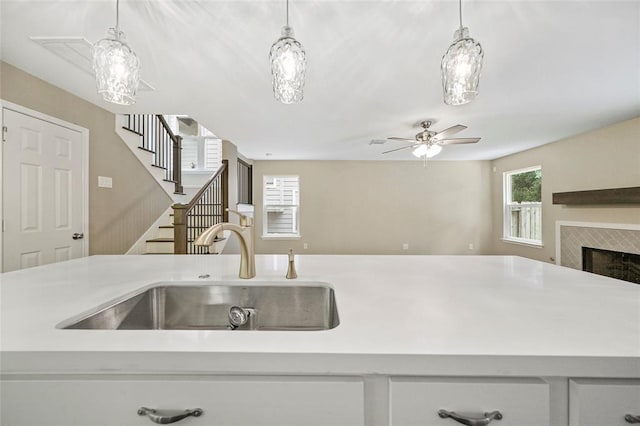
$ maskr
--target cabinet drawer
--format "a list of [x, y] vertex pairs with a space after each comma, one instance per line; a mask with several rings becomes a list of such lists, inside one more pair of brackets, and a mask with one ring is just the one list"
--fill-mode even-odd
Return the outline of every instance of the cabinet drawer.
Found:
[[631, 425], [625, 419], [625, 414], [640, 416], [640, 380], [614, 379], [573, 379], [569, 381], [570, 397], [570, 426], [627, 426]]
[[188, 377], [170, 378], [85, 377], [79, 379], [64, 377], [52, 379], [2, 380], [2, 425], [20, 426], [25, 425], [76, 426], [152, 425], [151, 420], [136, 413], [141, 406], [157, 409], [189, 409], [200, 408], [205, 412], [199, 417], [190, 417], [180, 421], [177, 425], [276, 425], [280, 426], [319, 425], [364, 425], [364, 401], [363, 382], [359, 379], [344, 378], [232, 377]]
[[548, 383], [538, 379], [442, 378], [392, 378], [390, 385], [391, 413], [391, 425], [396, 426], [425, 426], [429, 425], [446, 426], [455, 426], [461, 424], [450, 418], [440, 418], [438, 412], [442, 409], [471, 417], [483, 417], [485, 412], [500, 411], [503, 419], [491, 423], [500, 426], [520, 426], [525, 425], [546, 426], [550, 424], [550, 392]]

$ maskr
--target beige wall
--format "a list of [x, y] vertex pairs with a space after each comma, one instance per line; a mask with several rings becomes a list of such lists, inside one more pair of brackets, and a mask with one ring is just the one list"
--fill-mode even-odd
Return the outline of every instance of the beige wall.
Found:
[[[285, 253], [291, 246], [297, 253], [344, 254], [476, 254], [488, 252], [491, 231], [490, 204], [490, 173], [489, 162], [475, 161], [454, 162], [432, 161], [425, 169], [421, 161], [254, 161], [254, 198], [256, 222], [256, 252], [261, 253]], [[262, 240], [262, 189], [263, 175], [300, 175], [300, 226], [302, 238], [298, 240]], [[409, 243], [409, 250], [402, 250], [402, 243]], [[303, 243], [308, 243], [308, 250], [303, 249]], [[469, 250], [469, 244], [473, 244], [473, 250]]]
[[[3, 62], [0, 66], [0, 98], [5, 100], [86, 128], [90, 130], [89, 151], [89, 254], [124, 254], [131, 246], [168, 207], [172, 203], [170, 198], [138, 161], [130, 150], [114, 131], [115, 115], [109, 112]], [[113, 189], [97, 188], [97, 176], [108, 176], [113, 178]]]
[[[518, 255], [549, 262], [555, 255], [555, 224], [557, 220], [574, 221], [640, 224], [640, 205], [616, 206], [572, 206], [552, 204], [552, 193], [557, 192], [640, 186], [640, 118], [634, 119], [495, 160], [491, 163], [494, 170], [491, 178], [493, 219], [492, 253]], [[503, 172], [541, 164], [543, 177], [542, 192], [543, 212], [542, 223], [544, 248], [535, 248], [502, 241], [502, 185]]]

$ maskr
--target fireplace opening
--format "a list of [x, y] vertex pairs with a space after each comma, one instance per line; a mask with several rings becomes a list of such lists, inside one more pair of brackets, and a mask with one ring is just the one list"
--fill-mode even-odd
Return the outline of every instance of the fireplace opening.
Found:
[[640, 254], [629, 253], [599, 249], [588, 247], [582, 247], [582, 252], [583, 270], [589, 272], [638, 284], [640, 284]]

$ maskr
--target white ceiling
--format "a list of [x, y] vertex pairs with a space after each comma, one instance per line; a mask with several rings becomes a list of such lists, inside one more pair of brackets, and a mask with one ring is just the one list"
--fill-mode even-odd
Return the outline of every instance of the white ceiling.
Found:
[[458, 123], [469, 126], [459, 137], [482, 137], [478, 144], [446, 147], [437, 160], [493, 159], [640, 115], [640, 1], [617, 1], [463, 0], [463, 22], [486, 51], [478, 98], [469, 105], [454, 107], [443, 104], [439, 64], [458, 24], [457, 0], [375, 1], [343, 0], [290, 0], [290, 22], [308, 55], [308, 69], [304, 102], [296, 105], [282, 105], [272, 98], [268, 53], [285, 20], [285, 0], [120, 0], [120, 25], [141, 60], [143, 78], [157, 90], [139, 93], [135, 107], [115, 107], [99, 99], [92, 76], [62, 60], [28, 38], [35, 36], [81, 36], [97, 42], [115, 22], [115, 0], [0, 0], [2, 60], [114, 112], [185, 114], [193, 117], [221, 137], [232, 141], [250, 159], [330, 159], [395, 160], [414, 159], [409, 150], [382, 156], [380, 152], [402, 146], [401, 142], [389, 141], [382, 145], [369, 145], [369, 141], [390, 136], [411, 137], [418, 131], [417, 123], [426, 118], [434, 120], [433, 129], [440, 130]]

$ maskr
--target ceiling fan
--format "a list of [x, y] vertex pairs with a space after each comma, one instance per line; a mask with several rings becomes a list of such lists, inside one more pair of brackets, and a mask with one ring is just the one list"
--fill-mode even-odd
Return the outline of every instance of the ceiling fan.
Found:
[[423, 156], [426, 158], [430, 158], [440, 153], [443, 145], [456, 144], [464, 144], [477, 143], [481, 138], [451, 138], [449, 137], [467, 128], [466, 126], [458, 124], [448, 128], [440, 132], [430, 130], [433, 121], [426, 120], [419, 123], [423, 130], [416, 134], [414, 138], [390, 137], [386, 139], [392, 140], [409, 141], [414, 142], [410, 145], [386, 151], [381, 154], [384, 154], [410, 148], [415, 148], [412, 153], [419, 158]]

